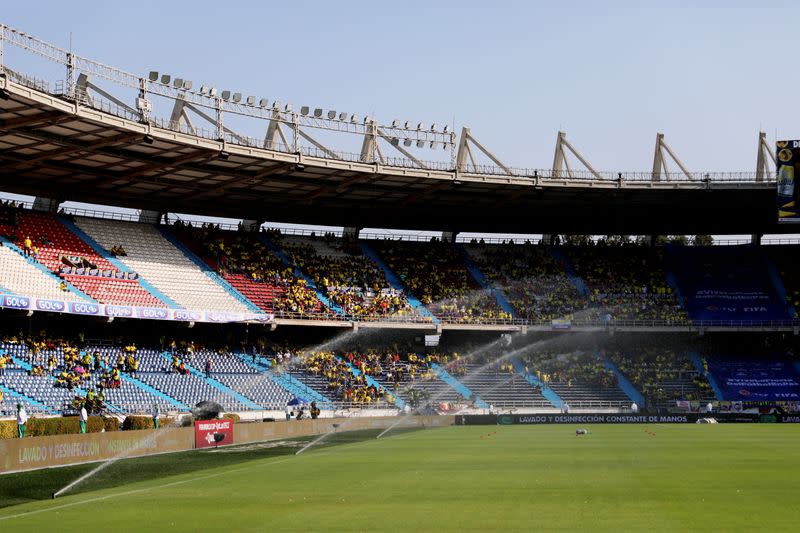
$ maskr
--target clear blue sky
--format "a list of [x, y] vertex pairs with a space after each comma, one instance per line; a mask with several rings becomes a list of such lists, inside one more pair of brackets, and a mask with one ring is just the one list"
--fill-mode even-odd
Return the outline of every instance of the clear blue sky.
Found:
[[800, 137], [794, 94], [800, 72], [795, 68], [800, 2], [686, 1], [541, 2], [403, 1], [188, 2], [143, 0], [123, 3], [105, 0], [70, 2], [4, 2], [0, 21], [66, 47], [71, 32], [76, 53], [144, 75], [151, 70], [170, 72], [192, 80], [293, 103], [374, 115], [384, 123], [395, 119], [468, 125], [479, 139], [509, 165], [549, 168], [557, 130], [561, 128], [598, 170], [649, 170], [655, 135], [658, 130], [691, 170], [754, 170], [758, 127], [768, 132], [769, 140]]

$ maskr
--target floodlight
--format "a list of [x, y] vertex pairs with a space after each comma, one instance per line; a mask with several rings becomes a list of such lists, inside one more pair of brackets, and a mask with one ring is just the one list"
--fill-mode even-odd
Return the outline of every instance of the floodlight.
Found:
[[280, 102], [277, 100], [276, 99], [273, 103], [273, 109], [277, 111], [278, 110], [280, 109]]
[[391, 124], [391, 127], [394, 128], [398, 127], [399, 121], [397, 120], [393, 120]]
[[372, 121], [371, 117], [367, 116], [366, 115], [362, 123], [366, 124], [370, 123]]
[[209, 96], [214, 97], [216, 97], [218, 92], [217, 88], [213, 87], [212, 86], [209, 90]]
[[347, 113], [343, 112], [342, 111], [339, 115], [338, 119], [341, 121], [345, 121], [347, 118]]
[[242, 98], [242, 94], [237, 92], [236, 94], [235, 92], [232, 98], [233, 102], [238, 103], [240, 103]]
[[261, 98], [259, 102], [259, 106], [262, 108], [268, 107], [269, 103], [268, 99], [266, 98]]
[[403, 143], [405, 147], [410, 147], [412, 144], [412, 140], [407, 138], [406, 138]]
[[143, 141], [147, 144], [148, 144], [152, 145], [154, 142], [154, 137], [148, 134], [144, 136]]
[[161, 79], [161, 83], [165, 85], [167, 85], [170, 83], [171, 77], [169, 74], [162, 74]]
[[435, 149], [437, 144], [436, 141], [431, 141], [429, 147], [431, 149]]
[[442, 146], [443, 150], [447, 150], [447, 143], [442, 143]]
[[223, 90], [221, 96], [223, 100], [227, 101], [230, 99], [231, 95], [231, 91], [229, 90]]
[[193, 82], [190, 80], [185, 80], [183, 83], [183, 89], [189, 91], [191, 90], [193, 86]]
[[449, 132], [449, 128], [446, 124], [443, 129], [443, 133], [447, 133]]
[[420, 122], [417, 126], [417, 130], [421, 130], [424, 129], [424, 123]]
[[173, 80], [173, 87], [177, 89], [179, 89], [183, 87], [183, 79], [179, 78], [177, 78]]
[[156, 71], [150, 71], [149, 75], [149, 79], [151, 82], [155, 82], [157, 81], [159, 77], [159, 73]]
[[319, 118], [322, 116], [323, 112], [324, 111], [320, 108], [316, 108], [315, 110], [314, 108], [314, 117]]
[[425, 143], [426, 142], [422, 140], [418, 140], [416, 144], [417, 148], [421, 148], [424, 147]]
[[303, 116], [307, 116], [309, 112], [310, 111], [309, 106], [302, 106], [300, 110], [300, 114]]
[[332, 110], [329, 110], [327, 116], [329, 120], [331, 120], [335, 119], [336, 115], [336, 111]]
[[431, 133], [436, 131], [436, 125], [437, 124], [433, 123], [430, 128]]
[[252, 106], [255, 105], [255, 97], [253, 96], [247, 96], [246, 101], [247, 104]]
[[360, 120], [359, 119], [358, 115], [354, 114], [352, 114], [351, 117], [351, 123], [356, 123]]
[[284, 110], [286, 112], [292, 112], [293, 108], [292, 104], [291, 103], [287, 103], [286, 105], [285, 103]]
[[394, 146], [399, 146], [399, 142], [400, 142], [399, 138], [391, 138], [390, 140], [390, 144], [392, 144]]
[[209, 91], [209, 87], [205, 85], [201, 85], [200, 89], [200, 93], [204, 95], [208, 93]]
[[221, 150], [218, 155], [219, 159], [224, 160], [228, 160], [230, 156], [230, 155], [227, 151]]
[[411, 124], [410, 121], [405, 121], [404, 125], [404, 129], [409, 129], [411, 128]]

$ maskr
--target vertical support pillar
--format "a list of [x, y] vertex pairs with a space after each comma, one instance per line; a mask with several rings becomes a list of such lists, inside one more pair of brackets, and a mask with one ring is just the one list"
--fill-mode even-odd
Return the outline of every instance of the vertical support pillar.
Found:
[[455, 231], [443, 231], [441, 237], [441, 242], [452, 243], [450, 244], [455, 243], [456, 239], [457, 236], [459, 232]]
[[763, 234], [756, 233], [751, 235], [751, 245], [756, 246], [760, 246], [761, 244], [761, 240], [763, 236]]
[[565, 160], [563, 148], [564, 138], [565, 140], [565, 132], [559, 131], [557, 133], [557, 140], [554, 154], [554, 158], [552, 170], [552, 177], [561, 177], [561, 172], [564, 166]]
[[652, 182], [659, 182], [661, 179], [661, 174], [664, 167], [663, 152], [662, 148], [664, 135], [663, 133], [657, 133], [655, 145], [653, 166], [652, 175]]
[[355, 227], [343, 227], [343, 238], [347, 239], [358, 240], [361, 228]]
[[144, 210], [144, 209], [140, 211], [139, 218], [139, 223], [160, 224], [162, 217], [167, 214], [159, 211], [149, 210]]
[[59, 206], [62, 202], [60, 200], [42, 197], [37, 196], [34, 200], [33, 206], [33, 210], [55, 214], [58, 210]]

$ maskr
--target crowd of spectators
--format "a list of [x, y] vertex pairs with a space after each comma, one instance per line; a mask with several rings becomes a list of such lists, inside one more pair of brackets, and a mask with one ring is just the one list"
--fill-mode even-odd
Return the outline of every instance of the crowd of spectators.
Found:
[[606, 389], [617, 387], [617, 377], [613, 372], [605, 368], [602, 357], [590, 352], [582, 351], [575, 351], [567, 353], [560, 353], [549, 351], [538, 351], [526, 354], [520, 358], [526, 366], [526, 372], [532, 372], [528, 369], [534, 369], [533, 373], [544, 386], [553, 382], [571, 385], [587, 385]]
[[714, 393], [705, 375], [697, 370], [689, 358], [683, 356], [668, 348], [641, 346], [635, 352], [616, 350], [609, 353], [609, 357], [626, 377], [644, 396], [649, 405], [663, 405], [676, 400], [694, 401], [714, 398]]
[[[242, 231], [233, 232], [221, 230], [218, 225], [205, 223], [198, 227], [177, 220], [174, 225], [175, 233], [185, 241], [213, 268], [226, 279], [231, 275], [240, 275], [251, 283], [262, 284], [274, 288], [272, 303], [273, 308], [265, 310], [277, 313], [307, 314], [325, 312], [315, 293], [307, 285], [304, 279], [295, 276], [292, 268], [286, 265], [259, 240], [257, 233]], [[264, 231], [270, 238], [278, 238], [280, 233]]]
[[[286, 240], [281, 244], [284, 250], [295, 264], [312, 279], [318, 288], [335, 304], [340, 306], [347, 315], [380, 317], [391, 315], [401, 315], [409, 313], [411, 309], [403, 292], [393, 289], [387, 281], [383, 270], [372, 261], [363, 255], [355, 242], [347, 239], [337, 239], [330, 232], [323, 237], [310, 237], [311, 242], [300, 242], [296, 240]], [[317, 240], [322, 241], [326, 247], [335, 251], [335, 255], [320, 253], [317, 246], [311, 243]]]
[[327, 383], [327, 391], [339, 400], [361, 406], [369, 406], [376, 405], [383, 401], [389, 404], [394, 404], [394, 396], [382, 387], [369, 383], [363, 370], [357, 373], [353, 370], [360, 368], [365, 369], [368, 365], [372, 364], [357, 358], [350, 364], [336, 356], [333, 352], [321, 351], [301, 356], [301, 363], [306, 371], [318, 376], [324, 377]]
[[625, 320], [656, 320], [676, 324], [689, 324], [688, 314], [681, 307], [673, 290], [666, 281], [666, 274], [662, 268], [663, 260], [661, 249], [630, 245], [610, 246], [605, 243], [589, 247], [577, 246], [569, 247], [566, 253], [570, 258], [576, 274], [586, 283], [589, 292], [586, 318]]
[[557, 260], [547, 248], [527, 242], [523, 244], [515, 244], [510, 241], [503, 244], [489, 245], [476, 242], [467, 247], [471, 258], [495, 287], [503, 291], [515, 311], [518, 318], [533, 320], [550, 320], [562, 318], [571, 318], [575, 312], [585, 307], [585, 299], [579, 293], [575, 285], [566, 274], [563, 260]]
[[476, 322], [482, 319], [508, 319], [512, 317], [500, 308], [491, 290], [480, 287], [467, 269], [461, 254], [452, 244], [438, 241], [428, 243], [385, 240], [375, 242], [371, 244], [388, 265], [400, 278], [411, 293], [417, 296], [422, 303], [437, 317], [457, 322]]

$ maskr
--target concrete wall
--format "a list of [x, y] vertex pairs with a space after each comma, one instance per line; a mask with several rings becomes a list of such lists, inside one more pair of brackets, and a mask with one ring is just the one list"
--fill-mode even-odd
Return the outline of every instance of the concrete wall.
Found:
[[[194, 448], [194, 427], [184, 428], [165, 428], [158, 430], [123, 431], [102, 433], [78, 434], [0, 440], [0, 474], [19, 471], [100, 461], [118, 457], [133, 457], [190, 450]], [[454, 416], [417, 416], [400, 419], [393, 417], [375, 417], [331, 418], [312, 420], [247, 423], [239, 423], [234, 426], [234, 443], [238, 444], [282, 439], [322, 434], [333, 430], [344, 431], [386, 428], [399, 421], [398, 427], [440, 427], [454, 424]]]

